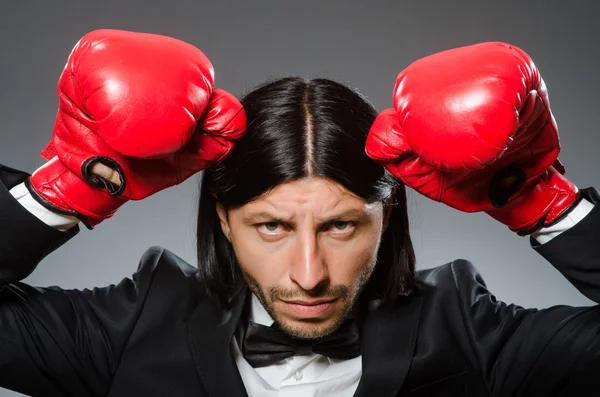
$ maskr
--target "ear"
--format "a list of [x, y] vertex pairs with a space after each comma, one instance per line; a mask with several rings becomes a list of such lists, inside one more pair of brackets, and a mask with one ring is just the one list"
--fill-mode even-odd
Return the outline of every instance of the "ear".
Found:
[[228, 216], [228, 212], [226, 208], [220, 203], [216, 201], [216, 210], [220, 220], [221, 228], [226, 238], [231, 242], [231, 230], [229, 225]]

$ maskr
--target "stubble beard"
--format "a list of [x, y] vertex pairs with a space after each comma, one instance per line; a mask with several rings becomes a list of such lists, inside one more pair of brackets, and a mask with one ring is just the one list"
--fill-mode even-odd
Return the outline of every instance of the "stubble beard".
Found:
[[[319, 290], [307, 292], [285, 290], [279, 287], [272, 287], [268, 289], [268, 297], [260, 283], [239, 264], [241, 272], [249, 289], [253, 292], [267, 312], [279, 327], [283, 331], [291, 337], [299, 339], [317, 339], [328, 335], [334, 332], [344, 321], [357, 302], [359, 297], [370, 278], [375, 268], [377, 260], [377, 256], [364, 268], [358, 276], [358, 282], [353, 291], [346, 286], [341, 285], [324, 287]], [[315, 323], [307, 319], [305, 327], [295, 325], [285, 321], [275, 307], [275, 302], [281, 298], [291, 299], [305, 296], [310, 295], [312, 299], [322, 298], [326, 299], [333, 298], [337, 298], [341, 303], [341, 307], [337, 308], [334, 313], [331, 320], [321, 326], [315, 326]]]

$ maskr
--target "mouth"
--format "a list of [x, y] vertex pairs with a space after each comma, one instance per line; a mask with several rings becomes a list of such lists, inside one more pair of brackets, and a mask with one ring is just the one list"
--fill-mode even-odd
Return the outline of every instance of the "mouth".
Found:
[[286, 307], [286, 311], [291, 312], [294, 316], [305, 318], [316, 317], [325, 313], [332, 308], [335, 301], [335, 299], [328, 300], [306, 301], [300, 301], [296, 300], [292, 301], [282, 301]]
[[309, 306], [317, 305], [325, 303], [333, 302], [336, 299], [322, 299], [324, 300], [310, 301], [293, 300], [287, 301], [282, 301], [286, 303], [295, 304]]

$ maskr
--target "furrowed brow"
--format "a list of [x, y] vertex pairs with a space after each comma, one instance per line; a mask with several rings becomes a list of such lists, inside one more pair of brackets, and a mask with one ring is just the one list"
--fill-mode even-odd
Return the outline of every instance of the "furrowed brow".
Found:
[[[268, 212], [259, 212], [257, 213], [253, 213], [244, 218], [244, 220], [247, 224], [274, 222], [279, 223], [288, 224], [293, 222], [293, 217], [291, 218], [279, 217]], [[328, 224], [334, 221], [351, 220], [360, 220], [368, 217], [368, 215], [365, 211], [358, 209], [352, 209], [322, 219], [319, 223], [322, 225]]]
[[291, 220], [280, 217], [278, 217], [270, 213], [266, 212], [255, 213], [251, 214], [243, 219], [248, 223], [271, 222], [287, 223]]
[[353, 209], [322, 219], [323, 224], [329, 223], [333, 221], [340, 220], [345, 220], [360, 219], [365, 218], [368, 216], [366, 212], [362, 210], [358, 209]]

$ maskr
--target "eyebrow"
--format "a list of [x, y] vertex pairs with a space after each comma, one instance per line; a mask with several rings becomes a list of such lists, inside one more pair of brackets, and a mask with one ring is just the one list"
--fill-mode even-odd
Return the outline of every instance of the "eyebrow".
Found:
[[[268, 212], [260, 212], [256, 213], [253, 213], [243, 219], [249, 223], [269, 222], [286, 223], [291, 223], [294, 219], [286, 219], [282, 217], [278, 217]], [[324, 219], [320, 224], [326, 224], [338, 220], [351, 218], [352, 219], [360, 219], [365, 218], [369, 215], [365, 211], [358, 209], [351, 209], [335, 215], [334, 215]]]

